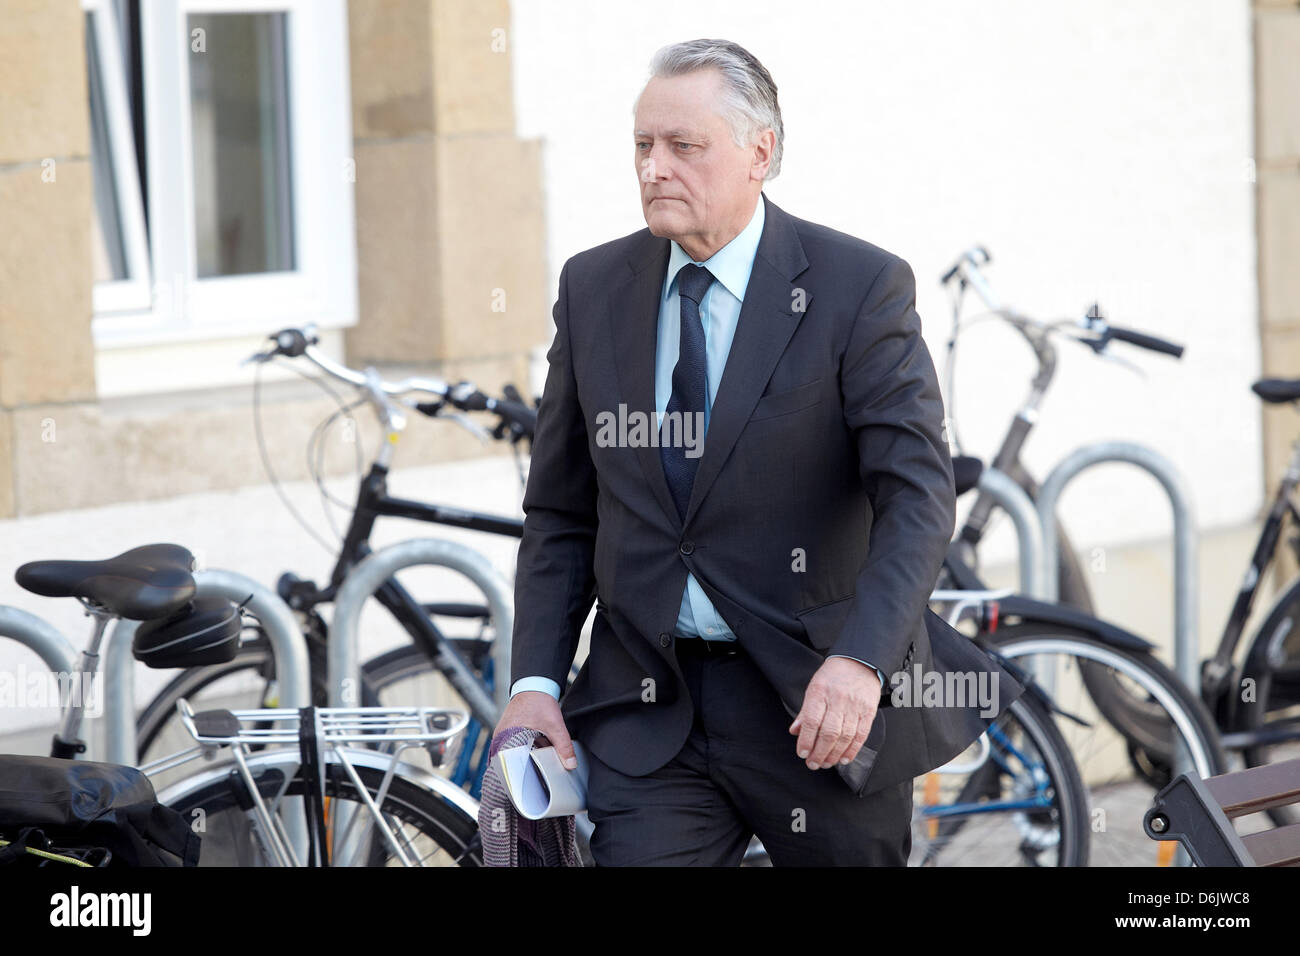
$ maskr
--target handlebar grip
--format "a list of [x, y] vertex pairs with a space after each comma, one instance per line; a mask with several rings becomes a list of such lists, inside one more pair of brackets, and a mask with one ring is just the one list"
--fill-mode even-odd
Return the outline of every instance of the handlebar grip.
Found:
[[447, 390], [446, 400], [462, 411], [482, 411], [488, 409], [490, 400], [488, 396], [475, 388], [469, 382], [463, 382]]
[[537, 411], [521, 403], [504, 399], [499, 399], [494, 402], [492, 410], [504, 420], [521, 428], [530, 439], [536, 431], [537, 419]]
[[1112, 326], [1109, 330], [1111, 337], [1148, 350], [1170, 355], [1176, 358], [1181, 358], [1184, 351], [1184, 346], [1144, 333]]

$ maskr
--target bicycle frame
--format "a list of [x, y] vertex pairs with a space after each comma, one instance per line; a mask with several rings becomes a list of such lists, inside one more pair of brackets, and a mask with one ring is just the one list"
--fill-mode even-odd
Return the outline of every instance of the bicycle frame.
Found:
[[86, 744], [78, 738], [86, 710], [86, 681], [94, 682], [100, 671], [100, 653], [109, 625], [119, 618], [107, 610], [85, 599], [78, 599], [93, 618], [90, 638], [84, 650], [77, 654], [65, 636], [42, 618], [17, 608], [0, 605], [0, 637], [8, 638], [36, 653], [52, 674], [67, 676], [68, 682], [59, 681], [68, 691], [67, 701], [62, 704], [58, 724], [52, 739], [49, 756], [71, 760], [87, 750]]
[[[318, 604], [334, 602], [350, 570], [373, 552], [368, 541], [376, 521], [382, 517], [396, 517], [516, 538], [522, 538], [523, 520], [422, 502], [387, 494], [388, 465], [377, 459], [359, 486], [354, 510], [328, 585], [318, 589], [313, 582], [287, 577], [281, 579], [280, 594], [292, 608], [311, 614]], [[451, 641], [435, 625], [424, 607], [393, 577], [376, 592], [375, 597], [403, 627], [416, 647], [433, 663], [470, 707], [473, 719], [466, 736], [469, 743], [452, 779], [461, 785], [472, 778], [473, 791], [478, 791], [486, 761], [472, 768], [469, 760], [480, 730], [493, 728], [499, 715], [491, 698], [495, 676], [488, 667], [481, 681]]]
[[[1219, 701], [1229, 692], [1236, 648], [1241, 638], [1262, 578], [1272, 562], [1288, 515], [1300, 525], [1300, 512], [1294, 500], [1295, 489], [1300, 482], [1300, 440], [1293, 444], [1291, 460], [1274, 497], [1240, 589], [1226, 623], [1216, 653], [1202, 663], [1202, 697], [1214, 714]], [[1300, 541], [1292, 543], [1300, 559]]]

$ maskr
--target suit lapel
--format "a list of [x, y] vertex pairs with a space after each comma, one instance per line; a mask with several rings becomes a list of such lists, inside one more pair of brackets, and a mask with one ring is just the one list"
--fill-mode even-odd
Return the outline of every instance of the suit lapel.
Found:
[[[704, 449], [693, 485], [685, 522], [689, 522], [722, 468], [804, 313], [794, 309], [797, 277], [808, 265], [789, 215], [762, 195], [766, 204], [764, 227], [735, 333], [712, 409]], [[659, 305], [669, 257], [669, 240], [648, 233], [628, 257], [629, 273], [612, 291], [606, 308], [615, 355], [620, 395], [630, 411], [655, 411], [655, 370]], [[638, 446], [635, 451], [649, 485], [671, 522], [678, 519], [657, 446]], [[804, 311], [812, 297], [805, 289], [801, 297]]]
[[721, 470], [813, 297], [804, 289], [800, 312], [794, 309], [797, 284], [792, 280], [807, 268], [807, 262], [789, 216], [762, 195], [766, 204], [764, 229], [758, 245], [755, 260], [724, 371], [713, 404], [703, 452], [693, 485], [685, 523], [691, 520]]
[[[619, 384], [618, 394], [630, 412], [643, 412], [650, 415], [653, 427], [655, 408], [655, 371], [658, 319], [663, 283], [669, 257], [669, 240], [651, 235], [646, 229], [643, 242], [629, 257], [630, 270], [624, 281], [611, 291], [606, 311], [609, 320]], [[641, 444], [634, 451], [652, 491], [671, 520], [678, 520], [677, 510], [664, 474], [658, 447]]]

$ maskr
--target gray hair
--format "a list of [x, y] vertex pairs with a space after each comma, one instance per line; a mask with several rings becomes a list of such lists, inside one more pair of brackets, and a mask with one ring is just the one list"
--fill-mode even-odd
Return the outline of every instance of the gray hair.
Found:
[[697, 39], [665, 46], [655, 53], [651, 62], [651, 77], [671, 77], [711, 68], [719, 70], [723, 78], [721, 113], [731, 127], [734, 141], [739, 146], [751, 146], [765, 129], [772, 128], [775, 134], [775, 143], [765, 181], [779, 175], [783, 150], [783, 128], [776, 85], [765, 67], [750, 53], [736, 43], [719, 39]]

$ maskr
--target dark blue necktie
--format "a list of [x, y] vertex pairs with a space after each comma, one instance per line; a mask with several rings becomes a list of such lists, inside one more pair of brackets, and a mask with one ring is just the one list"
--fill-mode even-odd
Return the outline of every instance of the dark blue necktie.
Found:
[[[707, 363], [705, 336], [700, 314], [700, 305], [714, 278], [707, 268], [688, 263], [677, 273], [677, 284], [680, 300], [680, 343], [679, 356], [672, 375], [672, 389], [661, 434], [661, 458], [666, 478], [680, 516], [684, 521], [694, 479], [700, 458], [687, 456], [684, 438], [686, 419], [691, 419], [691, 433], [699, 440], [703, 438], [703, 424], [707, 403], [706, 369]], [[675, 423], [670, 416], [678, 412]]]

